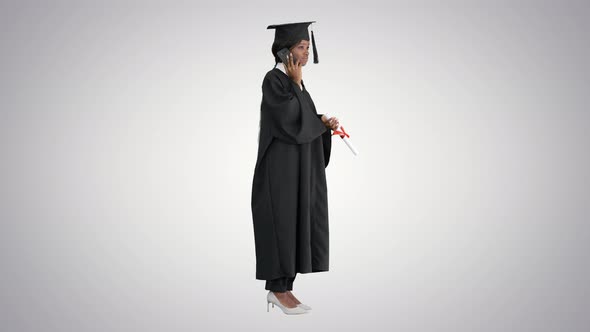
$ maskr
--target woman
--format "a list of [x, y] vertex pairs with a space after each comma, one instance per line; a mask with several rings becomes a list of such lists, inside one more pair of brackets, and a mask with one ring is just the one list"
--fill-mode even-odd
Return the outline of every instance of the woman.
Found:
[[[291, 291], [296, 274], [328, 271], [329, 255], [328, 203], [325, 170], [328, 164], [331, 148], [331, 131], [340, 125], [336, 116], [329, 119], [318, 113], [302, 79], [302, 67], [306, 65], [309, 57], [309, 35], [307, 29], [310, 22], [270, 25], [267, 29], [276, 29], [272, 52], [275, 58], [275, 67], [266, 74], [263, 81], [258, 155], [254, 173], [251, 200], [256, 252], [256, 279], [266, 280], [267, 300], [267, 312], [269, 303], [277, 304], [285, 314], [300, 314], [312, 309], [298, 300]], [[285, 64], [276, 53], [284, 48], [291, 51]], [[312, 39], [314, 54], [314, 62], [318, 64], [317, 51], [312, 29]]]

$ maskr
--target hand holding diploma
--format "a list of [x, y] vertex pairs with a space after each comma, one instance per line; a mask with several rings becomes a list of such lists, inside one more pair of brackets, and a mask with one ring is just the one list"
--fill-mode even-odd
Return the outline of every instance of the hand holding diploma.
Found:
[[[338, 122], [336, 122], [337, 127], [332, 135], [339, 135], [342, 139], [347, 145], [355, 156], [359, 153], [357, 151], [352, 144], [349, 139], [349, 134], [344, 131], [344, 127], [340, 126]], [[333, 117], [326, 113], [324, 115], [327, 119], [331, 119]]]
[[327, 117], [326, 114], [323, 114], [321, 119], [322, 121], [326, 127], [331, 129], [332, 130], [337, 130], [339, 126], [339, 122], [337, 117]]

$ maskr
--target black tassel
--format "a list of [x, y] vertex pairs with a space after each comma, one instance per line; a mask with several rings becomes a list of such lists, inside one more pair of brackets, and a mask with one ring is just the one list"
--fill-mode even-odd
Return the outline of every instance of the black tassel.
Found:
[[313, 50], [314, 58], [314, 62], [315, 64], [319, 63], [318, 56], [317, 48], [316, 45], [313, 30], [311, 30], [311, 35]]

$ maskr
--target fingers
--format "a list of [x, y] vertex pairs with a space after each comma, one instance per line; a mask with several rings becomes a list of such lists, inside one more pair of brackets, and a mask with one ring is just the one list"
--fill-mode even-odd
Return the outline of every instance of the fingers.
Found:
[[289, 55], [287, 55], [288, 62], [287, 65], [290, 69], [291, 68], [301, 67], [301, 63], [299, 59], [297, 59], [294, 63], [293, 58], [294, 58], [292, 54], [293, 53], [289, 53]]
[[284, 63], [285, 68], [288, 70], [289, 70], [289, 55], [287, 55], [287, 61], [288, 62]]
[[338, 119], [336, 117], [332, 117], [331, 119], [330, 117], [329, 123], [330, 127], [334, 130], [338, 129], [339, 125], [340, 127]]
[[339, 125], [339, 122], [337, 118], [335, 117], [331, 117], [329, 121], [331, 125]]

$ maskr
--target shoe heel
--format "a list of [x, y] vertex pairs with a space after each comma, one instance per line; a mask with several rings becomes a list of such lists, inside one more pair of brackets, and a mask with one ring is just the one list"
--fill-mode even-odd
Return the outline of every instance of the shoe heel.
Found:
[[274, 303], [271, 302], [267, 300], [267, 312], [269, 312], [269, 304], [272, 304], [272, 308], [274, 308]]

